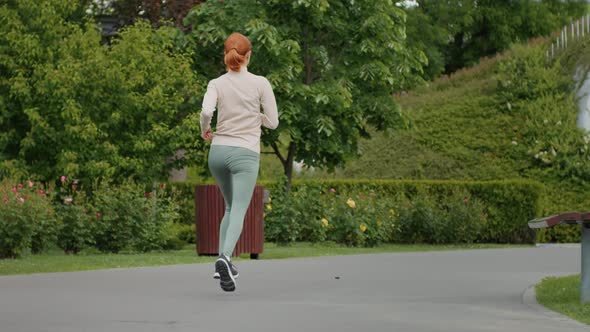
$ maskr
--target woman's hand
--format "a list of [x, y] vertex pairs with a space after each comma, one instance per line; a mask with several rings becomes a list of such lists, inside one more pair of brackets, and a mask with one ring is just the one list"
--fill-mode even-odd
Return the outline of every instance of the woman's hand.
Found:
[[211, 141], [213, 137], [213, 133], [212, 133], [211, 129], [209, 129], [200, 135], [206, 141]]

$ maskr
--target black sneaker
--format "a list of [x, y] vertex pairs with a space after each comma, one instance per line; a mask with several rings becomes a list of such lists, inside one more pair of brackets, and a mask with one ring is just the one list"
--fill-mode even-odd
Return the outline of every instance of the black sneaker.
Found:
[[[229, 263], [230, 265], [230, 269], [234, 278], [235, 279], [237, 279], [239, 277], [239, 273], [235, 265], [230, 261]], [[220, 279], [220, 275], [218, 271], [216, 266], [216, 270], [213, 276], [214, 279]]]
[[233, 292], [235, 289], [235, 279], [231, 271], [231, 264], [229, 260], [225, 255], [221, 255], [215, 263], [215, 267], [220, 276], [220, 286], [224, 291], [229, 292]]

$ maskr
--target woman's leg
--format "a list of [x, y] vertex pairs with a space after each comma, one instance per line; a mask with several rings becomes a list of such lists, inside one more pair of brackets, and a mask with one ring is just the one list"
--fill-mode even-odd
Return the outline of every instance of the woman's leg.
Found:
[[225, 204], [225, 212], [220, 226], [219, 237], [219, 253], [221, 253], [223, 248], [228, 228], [230, 222], [229, 218], [232, 205], [232, 176], [226, 165], [226, 161], [228, 157], [229, 151], [226, 147], [220, 146], [212, 145], [210, 149], [208, 161], [209, 168], [217, 183], [224, 198]]
[[259, 154], [244, 148], [235, 148], [227, 162], [228, 167], [231, 174], [231, 182], [232, 186], [231, 195], [231, 208], [229, 212], [229, 221], [223, 244], [219, 251], [228, 257], [231, 256], [242, 231], [245, 216], [248, 208], [255, 188], [259, 167]]

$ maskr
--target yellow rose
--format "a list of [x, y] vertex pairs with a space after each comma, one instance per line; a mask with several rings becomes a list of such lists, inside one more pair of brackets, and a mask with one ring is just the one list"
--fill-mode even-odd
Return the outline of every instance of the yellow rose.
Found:
[[329, 223], [327, 219], [326, 218], [322, 218], [321, 221], [323, 226], [326, 227], [327, 227]]
[[391, 215], [395, 215], [395, 211], [392, 209], [390, 209], [389, 212]]
[[271, 203], [272, 200], [271, 197], [268, 197], [268, 203]]
[[356, 205], [355, 201], [350, 198], [349, 198], [346, 203], [349, 207], [354, 208], [356, 207]]
[[270, 212], [272, 210], [272, 206], [269, 204], [267, 204], [266, 207]]
[[364, 232], [366, 231], [367, 227], [364, 223], [362, 223], [359, 228], [360, 228], [361, 232], [365, 233]]

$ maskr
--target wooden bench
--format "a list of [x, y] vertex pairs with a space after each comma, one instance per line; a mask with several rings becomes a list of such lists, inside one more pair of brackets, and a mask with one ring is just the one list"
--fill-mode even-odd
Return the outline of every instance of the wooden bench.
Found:
[[529, 227], [535, 229], [553, 227], [562, 224], [577, 224], [582, 225], [581, 250], [581, 303], [590, 303], [590, 211], [588, 212], [569, 212], [533, 220], [528, 223]]

